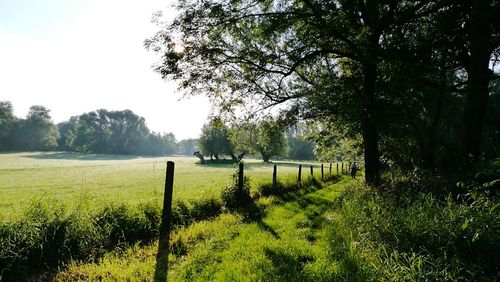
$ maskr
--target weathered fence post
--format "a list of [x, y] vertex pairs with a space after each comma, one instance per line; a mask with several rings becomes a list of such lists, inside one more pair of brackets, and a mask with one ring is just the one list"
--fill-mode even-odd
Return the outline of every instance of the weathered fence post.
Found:
[[302, 186], [301, 183], [301, 175], [302, 165], [299, 165], [298, 174], [298, 180], [297, 184], [299, 188]]
[[339, 165], [340, 164], [336, 163], [336, 171], [337, 177], [339, 174]]
[[324, 178], [324, 167], [322, 162], [321, 167], [321, 181], [322, 181], [326, 180]]
[[238, 188], [241, 193], [243, 190], [244, 171], [244, 166], [242, 162], [239, 163], [238, 180]]
[[344, 163], [342, 161], [342, 174], [344, 174]]
[[312, 164], [310, 167], [311, 178], [312, 177], [314, 177], [313, 168]]
[[170, 228], [172, 215], [172, 211], [171, 207], [172, 203], [172, 198], [174, 175], [174, 170], [175, 164], [171, 161], [167, 161], [166, 175], [164, 197], [163, 206], [160, 229], [160, 237], [159, 241], [158, 252], [156, 258], [155, 281], [167, 281], [168, 265], [169, 240], [170, 236]]
[[332, 180], [332, 162], [330, 159], [329, 173], [329, 179]]
[[273, 176], [272, 183], [273, 189], [276, 189], [277, 179], [277, 165], [274, 165], [273, 170]]

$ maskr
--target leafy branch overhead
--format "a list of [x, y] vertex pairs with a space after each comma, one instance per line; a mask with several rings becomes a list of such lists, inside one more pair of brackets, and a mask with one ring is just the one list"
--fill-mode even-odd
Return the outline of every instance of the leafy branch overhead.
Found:
[[[233, 107], [267, 109], [277, 106], [297, 118], [336, 124], [350, 129], [350, 136], [361, 135], [367, 183], [377, 185], [380, 181], [381, 162], [389, 160], [405, 166], [415, 158], [420, 159], [419, 165], [432, 167], [440, 165], [440, 150], [452, 139], [457, 157], [465, 161], [470, 157], [476, 159], [481, 156], [486, 114], [488, 107], [489, 81], [498, 76], [490, 66], [496, 64], [500, 43], [500, 24], [496, 16], [500, 11], [499, 1], [423, 1], [413, 0], [349, 1], [345, 0], [335, 1], [300, 0], [296, 1], [219, 1], [211, 0], [193, 1], [187, 0], [177, 2], [178, 15], [170, 24], [160, 24], [160, 31], [145, 42], [146, 47], [159, 53], [161, 58], [155, 70], [165, 78], [177, 80], [181, 88], [188, 94], [207, 94], [221, 109], [231, 111]], [[392, 150], [394, 143], [408, 146], [400, 152], [411, 152], [411, 158]], [[461, 112], [461, 120], [447, 114], [451, 112]], [[463, 122], [463, 126], [454, 125]]]

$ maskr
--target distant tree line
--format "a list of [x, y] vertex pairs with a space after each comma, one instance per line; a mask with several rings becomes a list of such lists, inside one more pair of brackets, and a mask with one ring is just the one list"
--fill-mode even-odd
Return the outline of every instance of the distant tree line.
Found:
[[279, 120], [270, 117], [256, 122], [237, 122], [233, 124], [227, 125], [218, 117], [212, 117], [208, 121], [202, 128], [202, 132], [198, 142], [202, 154], [208, 157], [212, 160], [219, 160], [222, 155], [228, 156], [234, 161], [238, 161], [246, 155], [259, 155], [264, 162], [269, 162], [272, 157], [277, 157], [298, 160], [312, 160], [317, 159], [313, 151], [316, 143], [309, 141], [307, 132], [299, 130], [297, 126], [291, 128], [287, 126]]
[[42, 106], [36, 105], [31, 107], [25, 119], [15, 117], [13, 113], [13, 105], [9, 102], [4, 101], [0, 103], [0, 151], [37, 151], [60, 150], [89, 153], [121, 154], [156, 155], [180, 154], [191, 155], [196, 149], [196, 139], [183, 140], [179, 142], [176, 141], [174, 134], [170, 133], [163, 134], [150, 131], [146, 125], [144, 118], [136, 115], [131, 110], [115, 111], [110, 111], [102, 109], [71, 117], [68, 121], [62, 122], [56, 125], [52, 122], [49, 109]]

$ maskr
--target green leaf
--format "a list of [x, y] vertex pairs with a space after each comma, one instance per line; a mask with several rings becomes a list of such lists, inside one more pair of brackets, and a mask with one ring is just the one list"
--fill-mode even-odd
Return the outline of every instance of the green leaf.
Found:
[[490, 213], [492, 213], [497, 210], [500, 206], [500, 203], [497, 203], [497, 204], [493, 206], [490, 210]]
[[464, 230], [469, 226], [469, 221], [467, 220], [461, 225], [461, 229]]

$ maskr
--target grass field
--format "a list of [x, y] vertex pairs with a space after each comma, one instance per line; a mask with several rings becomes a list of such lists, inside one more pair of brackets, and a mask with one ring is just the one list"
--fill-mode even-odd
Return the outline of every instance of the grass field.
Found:
[[[342, 246], [337, 246], [331, 239], [332, 227], [327, 223], [335, 217], [330, 208], [350, 180], [344, 179], [338, 184], [303, 195], [291, 200], [284, 200], [279, 197], [263, 197], [256, 203], [263, 212], [260, 217], [247, 219], [238, 214], [223, 214], [212, 221], [202, 221], [178, 230], [173, 234], [171, 242], [175, 251], [170, 257], [170, 265], [168, 281], [326, 281], [343, 280], [353, 266], [348, 264], [349, 256], [331, 256], [332, 252], [337, 253]], [[158, 248], [157, 243], [143, 247], [136, 246], [108, 254], [96, 263], [73, 263], [65, 270], [56, 275], [55, 280], [62, 281], [74, 280], [105, 281], [153, 281], [158, 267], [155, 259]], [[359, 281], [367, 279], [361, 275], [350, 277]]]
[[[0, 281], [24, 280], [97, 281], [150, 281], [165, 268], [164, 260], [157, 263], [158, 242], [165, 163], [167, 159], [176, 162], [172, 220], [174, 227], [170, 242], [169, 281], [466, 281], [500, 281], [499, 252], [500, 208], [488, 199], [470, 206], [458, 201], [451, 195], [439, 197], [432, 194], [415, 190], [413, 184], [401, 181], [398, 193], [384, 194], [374, 190], [349, 177], [337, 177], [325, 182], [319, 181], [320, 170], [316, 169], [315, 179], [308, 178], [309, 168], [303, 168], [304, 185], [299, 189], [296, 185], [297, 162], [277, 162], [282, 188], [265, 192], [271, 181], [272, 165], [255, 160], [246, 160], [246, 174], [250, 179], [252, 192], [261, 194], [233, 210], [219, 193], [229, 184], [235, 167], [229, 164], [199, 166], [194, 163], [197, 159], [185, 157], [149, 158], [52, 152], [48, 153], [21, 153], [0, 155], [0, 187], [2, 205], [0, 227]], [[477, 178], [497, 170], [498, 159], [493, 168], [477, 174]], [[17, 218], [12, 210], [24, 211]]]
[[[69, 206], [80, 201], [86, 201], [98, 205], [102, 202], [112, 201], [134, 204], [150, 201], [162, 200], [166, 161], [170, 160], [176, 162], [174, 190], [174, 200], [197, 199], [218, 196], [223, 188], [230, 183], [232, 174], [235, 169], [233, 164], [200, 165], [195, 163], [198, 158], [190, 157], [146, 157], [114, 155], [82, 154], [65, 152], [27, 152], [23, 153], [6, 153], [0, 154], [0, 217], [5, 219], [34, 199], [41, 198], [58, 199], [63, 201]], [[287, 162], [264, 163], [259, 160], [246, 160], [245, 173], [250, 179], [252, 190], [262, 184], [271, 182], [273, 164], [278, 164], [278, 177], [282, 180], [295, 178], [297, 173], [297, 163]], [[304, 168], [303, 175], [309, 174], [309, 170]], [[319, 169], [315, 169], [315, 174], [319, 175]]]

